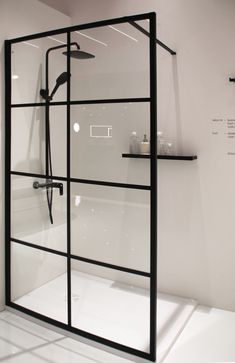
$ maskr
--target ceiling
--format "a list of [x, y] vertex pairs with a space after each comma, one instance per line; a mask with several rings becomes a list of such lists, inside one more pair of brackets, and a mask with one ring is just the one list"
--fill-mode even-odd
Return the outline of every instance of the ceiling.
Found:
[[66, 15], [71, 16], [72, 11], [71, 10], [71, 6], [73, 2], [73, 0], [39, 0], [40, 1], [45, 4], [65, 14]]

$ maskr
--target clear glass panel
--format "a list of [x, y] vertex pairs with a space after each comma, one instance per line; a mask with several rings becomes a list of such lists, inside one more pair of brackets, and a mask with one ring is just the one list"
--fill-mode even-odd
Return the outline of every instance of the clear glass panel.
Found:
[[[55, 49], [49, 52], [49, 66], [48, 70], [49, 82], [49, 93], [50, 95], [55, 86], [57, 77], [63, 72], [66, 72], [67, 62], [67, 58], [63, 54], [66, 49], [67, 38], [66, 34], [62, 34], [51, 37], [38, 38], [33, 40], [12, 44], [12, 103], [31, 103], [42, 102], [46, 101], [40, 96], [40, 90], [45, 88], [46, 68], [46, 53], [48, 49], [53, 48], [60, 45], [64, 45], [64, 49]], [[67, 93], [66, 84], [63, 84], [58, 90], [54, 96], [52, 101], [65, 101]]]
[[35, 189], [33, 188], [33, 184], [36, 180], [43, 184], [46, 179], [41, 179], [17, 176], [12, 176], [11, 211], [11, 237], [42, 246], [60, 251], [67, 252], [67, 235], [66, 192], [66, 183], [63, 183], [63, 188], [64, 194], [60, 197], [58, 189], [54, 189], [53, 196], [53, 218], [54, 222], [52, 225], [50, 222], [45, 188]]
[[[94, 55], [96, 58], [91, 58], [81, 59], [81, 53], [73, 53], [77, 58], [72, 57], [71, 63], [72, 83], [71, 95], [73, 100], [94, 99], [124, 98], [143, 97], [149, 97], [149, 38], [138, 30], [128, 23], [124, 23], [111, 26], [107, 26], [84, 30], [71, 33], [72, 41], [78, 43], [81, 51]], [[146, 19], [145, 24], [147, 30], [149, 25]], [[76, 51], [76, 46], [73, 50]]]
[[150, 305], [149, 278], [138, 276], [104, 268], [72, 260], [72, 269], [71, 273], [72, 289], [72, 326], [110, 340], [145, 352], [149, 352], [150, 311]]
[[[45, 107], [27, 107], [23, 108], [12, 108], [12, 118], [11, 169], [15, 171], [44, 174], [45, 170]], [[53, 171], [53, 175], [62, 176], [66, 176], [66, 106], [51, 106], [49, 114], [50, 116], [50, 128]]]
[[28, 247], [12, 242], [11, 245], [11, 276], [12, 282], [11, 289], [12, 301], [23, 307], [64, 323], [67, 323], [67, 274], [66, 270], [67, 266], [67, 259], [63, 257], [54, 254]]
[[117, 182], [137, 184], [149, 185], [150, 164], [148, 159], [123, 158], [121, 153], [129, 153], [131, 132], [136, 131], [139, 142], [143, 140], [145, 133], [149, 141], [150, 134], [149, 103], [126, 103], [124, 104], [103, 104], [76, 106], [71, 106], [71, 173], [72, 177], [79, 178]]
[[71, 205], [71, 213], [72, 217], [71, 226], [71, 250], [72, 254], [138, 270], [149, 272], [150, 250], [150, 191], [89, 185], [85, 184], [73, 183], [71, 189], [72, 198]]
[[[78, 256], [146, 272], [150, 272], [150, 191], [125, 188], [117, 188], [77, 183], [71, 183], [71, 251], [73, 258], [71, 262], [72, 304], [72, 326], [115, 342], [149, 353], [150, 313], [150, 278], [80, 262], [74, 257]], [[64, 194], [60, 197], [58, 188], [54, 190], [53, 207], [54, 224], [50, 222], [45, 188], [33, 189], [33, 182], [45, 183], [46, 179], [17, 176], [11, 176], [11, 287], [12, 301], [26, 308], [67, 324], [67, 258], [12, 241], [19, 240], [67, 253], [67, 184], [62, 182]], [[125, 103], [82, 105], [71, 105], [71, 178], [102, 180], [109, 182], [150, 185], [150, 164], [148, 159], [125, 158], [122, 154], [129, 153], [131, 135], [135, 131], [138, 137], [138, 153], [143, 153], [140, 144], [145, 135], [150, 138], [150, 114], [149, 103]], [[71, 100], [81, 100], [149, 97], [149, 37], [126, 22], [116, 25], [78, 31], [71, 34], [73, 44], [71, 50]], [[49, 54], [49, 95], [53, 94], [53, 101], [67, 101], [66, 79], [57, 89], [59, 75], [67, 71], [66, 45], [67, 35], [63, 34], [14, 44], [12, 48], [12, 104], [45, 102], [41, 92], [46, 86], [46, 53], [51, 47], [64, 46], [59, 49], [53, 49]], [[12, 108], [12, 143], [11, 164], [12, 170], [31, 173], [45, 174], [45, 107]], [[66, 177], [66, 106], [50, 106], [50, 120], [53, 175]], [[149, 32], [149, 21], [137, 22]]]

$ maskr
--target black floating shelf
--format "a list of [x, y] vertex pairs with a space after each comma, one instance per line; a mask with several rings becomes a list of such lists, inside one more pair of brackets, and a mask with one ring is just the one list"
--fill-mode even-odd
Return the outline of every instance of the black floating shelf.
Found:
[[[184, 160], [189, 161], [197, 159], [197, 156], [195, 155], [158, 155], [157, 157], [158, 159], [171, 160]], [[136, 154], [124, 153], [123, 152], [122, 157], [127, 158], [137, 158], [150, 159], [150, 155], [148, 154]]]

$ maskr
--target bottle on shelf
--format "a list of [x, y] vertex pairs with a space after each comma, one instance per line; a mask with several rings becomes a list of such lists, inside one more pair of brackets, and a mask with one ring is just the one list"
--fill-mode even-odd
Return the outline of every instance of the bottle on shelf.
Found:
[[160, 155], [164, 155], [165, 153], [165, 141], [163, 137], [163, 133], [162, 131], [158, 131], [157, 134], [157, 154]]
[[169, 141], [166, 143], [165, 152], [165, 154], [168, 155], [174, 155], [173, 147], [173, 143]]
[[173, 139], [168, 137], [167, 138], [163, 137], [163, 133], [162, 131], [158, 131], [157, 134], [157, 154], [160, 155], [175, 155], [175, 143]]
[[140, 144], [140, 153], [143, 154], [149, 154], [150, 152], [150, 143], [147, 138], [147, 136], [145, 133], [144, 136], [143, 140]]
[[131, 154], [138, 154], [140, 151], [140, 144], [139, 139], [137, 135], [137, 132], [135, 131], [133, 131], [130, 137], [130, 139], [129, 150]]

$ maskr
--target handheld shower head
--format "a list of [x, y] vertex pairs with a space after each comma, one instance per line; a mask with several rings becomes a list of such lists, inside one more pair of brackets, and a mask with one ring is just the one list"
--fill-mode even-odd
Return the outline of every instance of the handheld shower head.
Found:
[[60, 86], [61, 85], [67, 82], [69, 77], [68, 76], [68, 72], [64, 72], [60, 74], [56, 80], [56, 85]]
[[56, 80], [56, 84], [51, 94], [52, 95], [48, 95], [46, 91], [47, 90], [42, 89], [40, 90], [40, 94], [45, 100], [50, 101], [52, 100], [56, 92], [60, 86], [67, 82], [70, 75], [72, 74], [69, 75], [68, 72], [63, 72], [58, 76]]
[[50, 96], [50, 100], [52, 100], [54, 95], [55, 95], [55, 94], [59, 87], [68, 81], [70, 74], [69, 76], [68, 72], [64, 72], [60, 74], [56, 80], [56, 84]]

